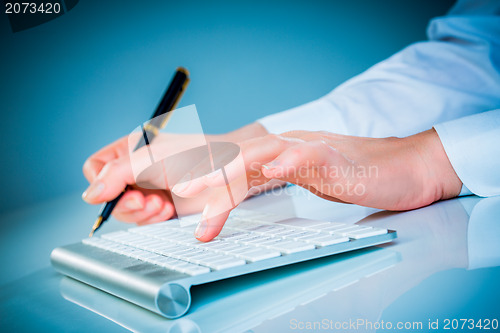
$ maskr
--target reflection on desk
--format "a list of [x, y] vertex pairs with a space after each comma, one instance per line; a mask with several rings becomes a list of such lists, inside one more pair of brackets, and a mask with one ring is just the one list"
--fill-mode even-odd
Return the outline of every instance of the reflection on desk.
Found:
[[[332, 325], [359, 319], [372, 322], [421, 322], [425, 331], [429, 320], [441, 320], [441, 326], [433, 332], [450, 332], [442, 328], [442, 320], [446, 318], [498, 318], [500, 291], [498, 284], [500, 275], [500, 236], [500, 198], [488, 198], [468, 197], [440, 202], [417, 210], [397, 213], [373, 210], [357, 206], [333, 203], [312, 197], [297, 188], [293, 194], [263, 195], [245, 202], [242, 208], [278, 212], [285, 210], [295, 211], [298, 216], [397, 229], [399, 237], [393, 244], [303, 263], [198, 287], [193, 292], [193, 307], [188, 315], [178, 320], [168, 320], [96, 289], [56, 274], [50, 267], [3, 286], [0, 290], [0, 327], [12, 331], [113, 331], [218, 332], [278, 332], [299, 331], [300, 325], [328, 323]], [[331, 331], [362, 332], [376, 330], [364, 327], [355, 330], [345, 329]]]

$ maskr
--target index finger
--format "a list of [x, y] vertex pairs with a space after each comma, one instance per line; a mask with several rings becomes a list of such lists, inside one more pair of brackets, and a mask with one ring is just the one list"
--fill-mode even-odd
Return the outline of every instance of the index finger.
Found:
[[128, 136], [124, 136], [116, 141], [104, 147], [95, 153], [90, 156], [85, 162], [83, 166], [83, 173], [86, 178], [89, 182], [93, 182], [104, 166], [109, 162], [116, 159], [129, 154], [128, 143]]

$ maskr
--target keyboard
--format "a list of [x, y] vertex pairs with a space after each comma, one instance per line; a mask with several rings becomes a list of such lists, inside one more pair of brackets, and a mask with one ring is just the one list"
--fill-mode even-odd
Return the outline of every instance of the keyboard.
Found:
[[[254, 272], [389, 242], [396, 238], [396, 232], [387, 229], [300, 218], [288, 218], [274, 214], [237, 209], [232, 212], [221, 233], [212, 241], [205, 243], [196, 240], [193, 235], [196, 224], [185, 225], [190, 219], [175, 220], [104, 234], [100, 237], [89, 238], [77, 243], [55, 249], [51, 256], [53, 266], [62, 273], [139, 305], [169, 318], [178, 318], [188, 311], [191, 302], [190, 287]], [[191, 216], [193, 223], [199, 219]]]

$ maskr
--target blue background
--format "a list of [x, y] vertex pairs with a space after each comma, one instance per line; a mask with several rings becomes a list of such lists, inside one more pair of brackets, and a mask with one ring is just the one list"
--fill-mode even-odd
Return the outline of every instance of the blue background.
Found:
[[0, 66], [1, 154], [2, 196], [0, 212], [21, 208], [36, 202], [84, 190], [86, 182], [81, 172], [82, 163], [94, 151], [131, 131], [148, 117], [156, 105], [177, 66], [184, 66], [190, 70], [192, 81], [179, 106], [196, 104], [205, 132], [210, 133], [229, 131], [268, 114], [284, 110], [320, 97], [342, 82], [411, 43], [425, 38], [425, 27], [431, 17], [444, 14], [454, 1], [419, 0], [411, 1], [392, 0], [310, 1], [81, 1], [71, 11], [54, 20], [28, 30], [12, 34], [6, 14], [0, 14], [1, 57]]

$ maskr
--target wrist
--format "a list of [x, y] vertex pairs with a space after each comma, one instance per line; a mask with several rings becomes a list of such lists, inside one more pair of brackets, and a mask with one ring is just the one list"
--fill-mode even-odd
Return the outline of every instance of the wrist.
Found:
[[435, 201], [452, 198], [458, 196], [462, 187], [462, 183], [452, 166], [436, 132], [434, 128], [417, 134], [404, 139], [409, 140], [412, 147], [416, 150], [419, 162], [422, 172], [422, 179], [425, 183], [423, 184], [425, 188], [429, 190], [429, 196]]

